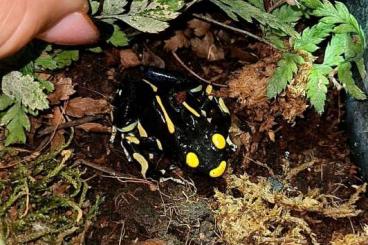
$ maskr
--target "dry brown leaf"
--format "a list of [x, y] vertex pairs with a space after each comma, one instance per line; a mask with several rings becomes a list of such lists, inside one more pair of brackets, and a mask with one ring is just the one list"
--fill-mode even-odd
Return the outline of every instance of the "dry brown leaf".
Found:
[[199, 37], [201, 37], [205, 35], [209, 30], [209, 29], [211, 26], [210, 24], [201, 20], [195, 18], [187, 22], [189, 23], [188, 24], [189, 28], [193, 29], [195, 35]]
[[131, 49], [125, 49], [120, 51], [120, 60], [121, 64], [124, 68], [128, 68], [137, 66], [141, 64], [141, 63], [136, 53]]
[[53, 126], [58, 126], [63, 123], [65, 122], [65, 120], [63, 116], [63, 114], [60, 108], [61, 107], [54, 107], [52, 111], [53, 112], [50, 118], [49, 119], [49, 124]]
[[195, 52], [199, 57], [208, 59], [210, 61], [215, 61], [224, 59], [224, 50], [220, 47], [215, 46], [214, 38], [212, 34], [213, 33], [208, 33], [203, 37], [205, 38], [197, 38], [191, 39], [191, 45], [193, 52]]
[[54, 90], [52, 93], [48, 95], [48, 99], [52, 105], [54, 104], [58, 104], [59, 102], [64, 100], [68, 100], [70, 96], [76, 92], [74, 89], [71, 78], [60, 77], [54, 84], [55, 89]]
[[50, 148], [51, 152], [59, 150], [65, 143], [66, 141], [64, 135], [65, 131], [63, 130], [57, 130], [53, 136], [53, 137], [50, 143]]
[[87, 132], [102, 133], [109, 133], [111, 132], [111, 128], [98, 123], [84, 123], [86, 124], [79, 125], [77, 128], [81, 129]]
[[170, 39], [166, 40], [165, 41], [164, 49], [167, 51], [174, 51], [174, 53], [177, 49], [185, 47], [189, 47], [190, 43], [183, 31], [176, 31], [174, 37], [173, 35]]
[[161, 68], [165, 68], [165, 64], [164, 60], [149, 49], [145, 49], [143, 52], [142, 63], [144, 65], [152, 66]]
[[91, 116], [94, 115], [107, 113], [111, 111], [111, 107], [109, 103], [106, 100], [102, 99], [97, 99], [97, 100], [90, 98], [86, 97], [88, 98], [77, 97], [69, 101], [69, 102], [65, 111], [67, 115], [74, 117], [80, 118], [84, 116], [89, 115]]

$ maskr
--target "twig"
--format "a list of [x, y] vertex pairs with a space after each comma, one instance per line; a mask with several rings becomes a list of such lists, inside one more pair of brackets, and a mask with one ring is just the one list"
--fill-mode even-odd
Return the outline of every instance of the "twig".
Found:
[[98, 115], [94, 116], [87, 116], [83, 118], [79, 119], [78, 119], [61, 124], [57, 127], [53, 126], [50, 126], [42, 130], [38, 133], [38, 136], [43, 136], [51, 133], [56, 129], [63, 129], [71, 127], [73, 127], [86, 123], [98, 120], [103, 118], [103, 115]]
[[279, 1], [272, 5], [267, 11], [269, 13], [273, 11], [275, 9], [279, 7], [285, 3], [286, 3], [286, 0], [279, 0]]
[[193, 14], [193, 16], [194, 16], [205, 21], [215, 24], [233, 31], [238, 32], [251, 37], [272, 47], [277, 50], [281, 50], [280, 49], [267, 40], [252, 33], [235, 27], [231, 26], [215, 20], [211, 18], [204, 16], [196, 14]]
[[172, 51], [172, 54], [177, 61], [190, 73], [198, 79], [205, 83], [219, 87], [223, 87], [227, 88], [229, 86], [222, 84], [214, 83], [203, 78], [196, 73], [186, 65], [176, 53], [175, 51]]
[[114, 178], [120, 182], [127, 183], [141, 183], [146, 184], [152, 189], [156, 189], [154, 188], [153, 187], [154, 183], [146, 179], [142, 179], [134, 177], [134, 176], [115, 171], [114, 169], [97, 164], [83, 159], [77, 159], [74, 164], [82, 164], [95, 169], [104, 173], [108, 174], [110, 176], [102, 175], [102, 177]]
[[268, 165], [257, 160], [255, 160], [247, 156], [244, 156], [244, 158], [262, 167], [266, 168], [271, 176], [275, 176], [274, 172]]
[[123, 174], [111, 168], [99, 165], [100, 164], [93, 163], [93, 162], [82, 159], [77, 159], [75, 162], [76, 165], [82, 164], [92, 168], [94, 169], [110, 175], [113, 176], [121, 178], [130, 178], [131, 176]]

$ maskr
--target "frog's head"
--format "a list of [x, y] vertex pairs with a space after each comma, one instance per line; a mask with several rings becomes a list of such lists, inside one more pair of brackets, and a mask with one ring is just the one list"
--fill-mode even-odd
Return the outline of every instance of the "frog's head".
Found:
[[181, 147], [182, 151], [182, 161], [189, 167], [207, 175], [214, 178], [222, 176], [226, 169], [227, 165], [228, 154], [231, 149], [231, 147], [226, 140], [227, 136], [219, 132], [216, 128], [210, 127], [206, 127], [199, 130], [194, 129], [190, 132], [186, 132], [186, 136], [189, 142]]

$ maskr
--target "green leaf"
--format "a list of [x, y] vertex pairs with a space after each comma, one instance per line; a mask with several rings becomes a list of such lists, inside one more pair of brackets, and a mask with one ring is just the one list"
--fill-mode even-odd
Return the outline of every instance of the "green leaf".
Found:
[[361, 100], [365, 100], [367, 97], [365, 93], [355, 84], [352, 73], [351, 68], [351, 63], [347, 62], [342, 64], [338, 67], [338, 78], [339, 80], [343, 85], [348, 94], [349, 94], [356, 99]]
[[294, 44], [294, 49], [307, 51], [308, 52], [312, 53], [316, 51], [319, 47], [317, 45], [321, 43], [329, 34], [332, 30], [333, 26], [332, 25], [321, 22], [316, 25], [315, 25], [310, 28], [309, 27], [305, 29], [300, 37], [300, 38], [295, 39]]
[[[130, 5], [129, 12], [125, 13], [121, 12], [120, 9], [122, 4], [117, 0], [111, 0], [110, 5], [112, 1], [113, 2], [120, 6], [106, 11], [100, 16], [97, 18], [104, 19], [117, 19], [122, 21], [137, 29], [142, 32], [155, 33], [162, 31], [169, 26], [167, 22], [168, 21], [175, 18], [180, 14], [179, 10], [183, 8], [186, 4], [184, 0], [154, 0], [150, 1], [146, 0], [138, 0], [132, 1]], [[119, 14], [113, 13], [115, 12]]]
[[[361, 46], [360, 50], [363, 52], [365, 45], [365, 36], [364, 32], [355, 17], [350, 13], [348, 9], [343, 3], [336, 1], [334, 6], [330, 1], [323, 1], [323, 4], [321, 5], [313, 11], [313, 15], [323, 18], [319, 21], [334, 25], [343, 24], [335, 28], [336, 33], [347, 32], [352, 32], [356, 33], [359, 37]], [[350, 30], [348, 29], [350, 25]]]
[[105, 15], [116, 15], [120, 14], [124, 12], [124, 8], [128, 3], [128, 1], [126, 0], [104, 0], [102, 13]]
[[36, 110], [40, 110], [47, 109], [48, 107], [47, 95], [43, 92], [39, 83], [34, 81], [34, 78], [29, 75], [22, 75], [19, 71], [14, 71], [5, 75], [2, 80], [2, 89], [3, 93], [9, 97], [9, 98], [14, 99], [19, 102], [24, 106], [32, 111]]
[[99, 46], [95, 46], [97, 47], [89, 48], [88, 47], [88, 51], [95, 53], [102, 53], [103, 51], [101, 47]]
[[361, 79], [364, 79], [366, 76], [366, 70], [365, 65], [364, 58], [359, 58], [361, 59], [357, 59], [355, 62], [356, 65], [358, 69]]
[[249, 3], [258, 8], [264, 11], [265, 11], [264, 5], [264, 1], [262, 0], [248, 0]]
[[[233, 14], [230, 15], [236, 14], [248, 22], [252, 23], [252, 19], [256, 20], [264, 26], [268, 26], [274, 29], [283, 31], [285, 33], [293, 37], [297, 37], [298, 33], [292, 28], [292, 26], [284, 22], [273, 15], [269, 13], [265, 12], [249, 3], [241, 0], [210, 0], [214, 3], [221, 8], [227, 13], [228, 13], [230, 9]], [[227, 6], [224, 10], [223, 6]]]
[[2, 111], [6, 109], [15, 102], [14, 101], [14, 100], [9, 97], [8, 96], [3, 94], [4, 95], [0, 95], [0, 111]]
[[128, 40], [125, 34], [117, 25], [113, 25], [114, 30], [111, 37], [106, 41], [110, 43], [114, 46], [117, 47], [122, 47], [128, 45]]
[[312, 69], [308, 78], [307, 87], [307, 96], [310, 100], [311, 103], [317, 112], [320, 114], [324, 112], [326, 97], [329, 81], [327, 77], [329, 73], [330, 73], [332, 69], [330, 67], [321, 65], [314, 65]]
[[322, 6], [322, 4], [320, 0], [301, 0], [301, 2], [300, 3], [307, 7], [311, 9], [316, 9]]
[[53, 58], [53, 57], [48, 54], [48, 53], [44, 53], [36, 59], [35, 62], [36, 67], [40, 69], [40, 68], [45, 69], [53, 70], [58, 68], [57, 63]]
[[30, 130], [30, 122], [26, 114], [23, 110], [21, 105], [18, 102], [11, 107], [1, 119], [1, 123], [2, 125], [6, 125], [7, 132], [5, 144], [7, 146], [11, 144], [18, 143], [25, 143], [26, 139], [25, 130]]
[[346, 50], [347, 46], [347, 40], [348, 36], [345, 34], [337, 34], [332, 37], [332, 38], [330, 42], [327, 46], [325, 51], [324, 60], [323, 64], [331, 66], [336, 66], [343, 62], [345, 60], [343, 56], [342, 56]]
[[63, 50], [59, 52], [52, 58], [54, 59], [56, 63], [58, 68], [63, 68], [71, 65], [73, 61], [77, 61], [79, 58], [79, 51], [77, 50]]
[[238, 15], [233, 12], [233, 8], [232, 7], [225, 4], [219, 1], [213, 0], [212, 1], [212, 2], [225, 12], [229, 17], [235, 21], [239, 21]]
[[47, 93], [49, 93], [53, 91], [54, 91], [54, 84], [52, 82], [45, 80], [39, 80], [40, 89], [45, 90], [46, 90]]
[[298, 71], [298, 65], [302, 64], [305, 60], [300, 56], [296, 54], [289, 53], [285, 53], [280, 61], [278, 62], [278, 66], [275, 71], [271, 79], [269, 80], [267, 90], [267, 95], [270, 99], [271, 98], [275, 97], [286, 88], [287, 84], [293, 79], [293, 75]]
[[91, 11], [91, 15], [95, 15], [96, 14], [98, 10], [100, 5], [99, 1], [92, 1], [94, 0], [90, 1]]
[[286, 4], [272, 11], [272, 14], [280, 20], [285, 23], [290, 23], [293, 27], [297, 21], [298, 22], [303, 15], [303, 13], [302, 8], [298, 8], [297, 6], [293, 6]]

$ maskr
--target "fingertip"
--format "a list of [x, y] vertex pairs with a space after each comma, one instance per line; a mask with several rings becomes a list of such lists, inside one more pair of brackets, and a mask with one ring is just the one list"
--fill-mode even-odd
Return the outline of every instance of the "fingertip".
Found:
[[93, 23], [91, 19], [85, 14], [80, 12], [75, 12], [68, 15], [62, 19], [49, 29], [36, 37], [45, 41], [57, 44], [68, 45], [93, 44], [97, 42], [99, 38], [99, 32], [97, 28]]

